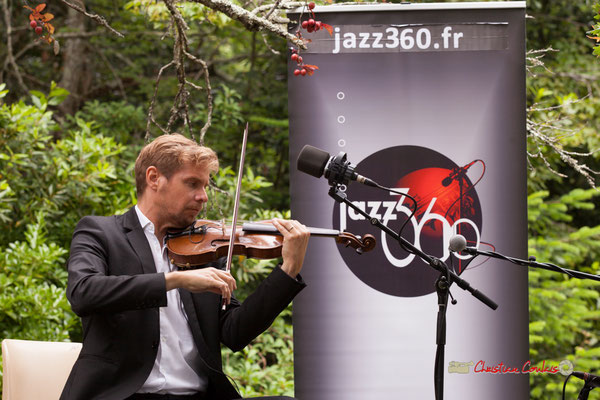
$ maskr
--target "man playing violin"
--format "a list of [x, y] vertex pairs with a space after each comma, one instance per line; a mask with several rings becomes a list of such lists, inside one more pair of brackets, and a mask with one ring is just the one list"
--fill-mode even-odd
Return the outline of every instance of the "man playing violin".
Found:
[[275, 219], [272, 224], [283, 234], [282, 262], [242, 304], [231, 295], [236, 288], [235, 278], [223, 270], [223, 259], [199, 269], [178, 271], [169, 262], [163, 242], [168, 229], [184, 229], [192, 224], [208, 199], [206, 191], [210, 175], [218, 169], [217, 155], [210, 149], [180, 135], [163, 135], [144, 147], [136, 160], [135, 173], [138, 204], [123, 215], [104, 217], [87, 216], [79, 222], [74, 232], [68, 266], [67, 296], [75, 313], [83, 319], [83, 346], [61, 396], [62, 400], [183, 399], [237, 399], [241, 397], [222, 371], [220, 344], [224, 344], [236, 352], [264, 331], [305, 285], [299, 276], [308, 242], [309, 233], [305, 226], [296, 221]]

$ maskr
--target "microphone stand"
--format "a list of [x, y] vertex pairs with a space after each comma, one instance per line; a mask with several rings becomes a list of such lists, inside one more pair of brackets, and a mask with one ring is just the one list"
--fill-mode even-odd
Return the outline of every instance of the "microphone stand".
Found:
[[340, 189], [341, 183], [333, 183], [329, 191], [329, 195], [336, 201], [345, 204], [359, 214], [365, 217], [372, 224], [393, 238], [405, 248], [419, 257], [425, 262], [441, 274], [435, 284], [438, 297], [438, 309], [436, 339], [437, 346], [434, 373], [434, 378], [435, 400], [443, 400], [444, 364], [444, 355], [446, 339], [446, 315], [449, 291], [451, 284], [455, 283], [461, 288], [469, 292], [475, 297], [493, 310], [499, 306], [484, 294], [478, 290], [473, 288], [469, 283], [460, 277], [443, 262], [439, 259], [426, 254], [384, 224], [378, 219], [371, 216], [348, 200], [345, 192]]

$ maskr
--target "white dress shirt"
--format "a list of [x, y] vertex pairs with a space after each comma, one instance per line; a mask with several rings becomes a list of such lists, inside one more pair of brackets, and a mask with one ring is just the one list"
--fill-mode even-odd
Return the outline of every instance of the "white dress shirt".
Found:
[[[160, 342], [152, 371], [138, 393], [149, 393], [184, 395], [205, 391], [208, 383], [206, 376], [193, 369], [192, 365], [198, 366], [202, 362], [196, 348], [179, 293], [177, 289], [167, 291], [167, 307], [159, 307], [160, 333]], [[140, 210], [136, 204], [135, 209], [151, 250], [155, 265], [158, 273], [166, 273], [171, 271], [173, 267], [169, 261], [167, 255], [166, 247], [161, 245], [155, 235], [155, 228], [153, 224]]]

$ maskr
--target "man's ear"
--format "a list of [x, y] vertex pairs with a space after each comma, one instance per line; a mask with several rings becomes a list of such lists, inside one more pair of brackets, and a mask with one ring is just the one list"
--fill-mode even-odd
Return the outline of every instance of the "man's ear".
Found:
[[147, 187], [151, 190], [156, 191], [158, 187], [160, 177], [162, 176], [158, 170], [155, 166], [149, 166], [146, 171], [146, 181]]

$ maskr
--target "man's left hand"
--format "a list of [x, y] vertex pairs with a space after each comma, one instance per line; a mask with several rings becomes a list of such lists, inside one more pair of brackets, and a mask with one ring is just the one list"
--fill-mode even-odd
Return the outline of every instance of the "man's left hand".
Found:
[[284, 220], [276, 218], [272, 220], [273, 225], [277, 228], [284, 238], [283, 242], [282, 253], [283, 263], [281, 267], [283, 271], [293, 278], [296, 278], [302, 268], [303, 262], [307, 247], [310, 234], [306, 226], [294, 220]]

